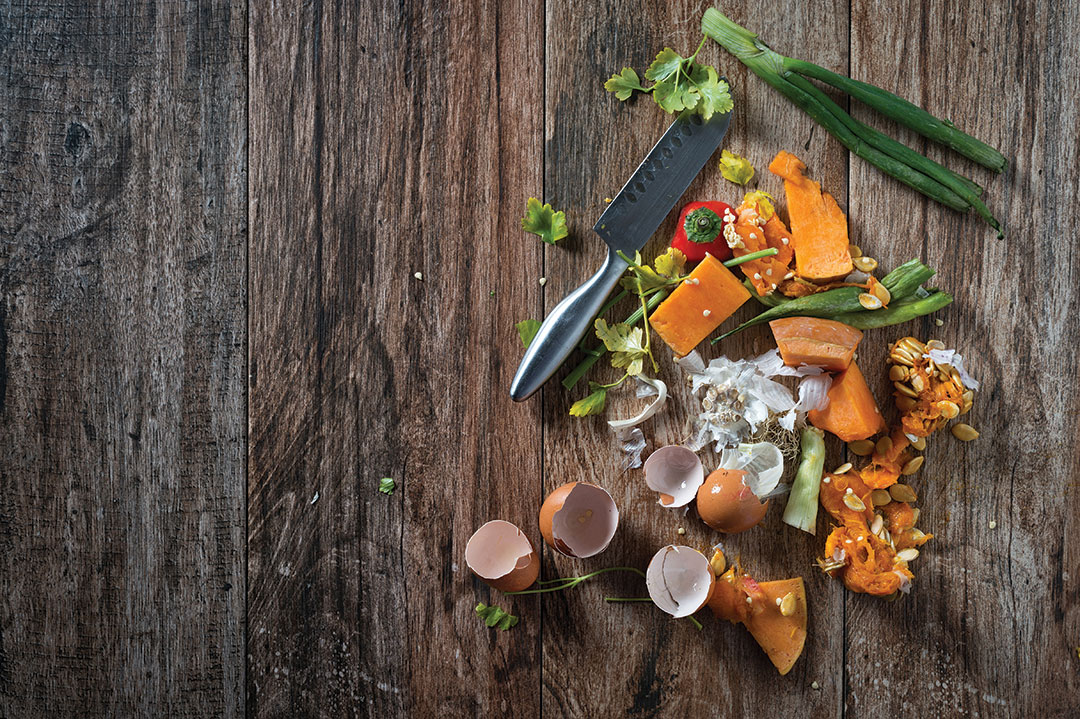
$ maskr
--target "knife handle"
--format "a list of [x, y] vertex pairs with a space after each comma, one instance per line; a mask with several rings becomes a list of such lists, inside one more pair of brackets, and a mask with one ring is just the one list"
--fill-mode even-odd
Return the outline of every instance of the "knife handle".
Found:
[[521, 401], [532, 395], [554, 374], [590, 327], [611, 291], [628, 266], [610, 247], [607, 257], [601, 268], [590, 278], [566, 297], [549, 313], [527, 349], [513, 380], [510, 391], [511, 398], [515, 401]]

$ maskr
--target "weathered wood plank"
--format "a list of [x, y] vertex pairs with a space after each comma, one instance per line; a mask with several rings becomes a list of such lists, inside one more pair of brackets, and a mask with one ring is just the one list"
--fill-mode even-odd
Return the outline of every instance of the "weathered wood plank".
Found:
[[128, 3], [121, 7], [72, 3], [6, 3], [0, 14], [0, 388], [0, 717], [109, 716], [236, 717], [244, 713], [243, 678], [244, 567], [243, 563], [245, 334], [244, 299], [245, 216], [244, 2], [219, 3], [199, 9], [179, 4]]
[[1078, 435], [1076, 338], [1080, 336], [1076, 280], [1080, 259], [1059, 231], [1076, 225], [1076, 179], [1080, 53], [1070, 34], [1080, 21], [1076, 3], [966, 4], [854, 2], [852, 16], [852, 74], [857, 78], [890, 88], [1004, 151], [1011, 169], [1001, 177], [905, 132], [916, 147], [984, 184], [989, 205], [1007, 225], [1008, 239], [1001, 243], [975, 216], [963, 217], [928, 202], [856, 158], [851, 161], [852, 219], [868, 247], [888, 266], [917, 255], [939, 270], [940, 283], [956, 295], [956, 302], [942, 313], [944, 327], [925, 320], [904, 331], [938, 338], [961, 351], [983, 384], [969, 420], [983, 435], [965, 446], [946, 433], [929, 441], [925, 469], [912, 483], [921, 492], [922, 522], [935, 536], [915, 564], [916, 584], [910, 597], [889, 605], [853, 595], [848, 601], [847, 714], [858, 717], [898, 715], [1001, 716], [1072, 716], [1080, 704], [1080, 687], [1075, 670], [1080, 621], [1077, 605], [1080, 556], [1068, 538], [1078, 532], [1080, 459], [1073, 444]]
[[[507, 392], [521, 347], [513, 323], [540, 311], [540, 244], [517, 229], [526, 196], [542, 192], [542, 9], [522, 2], [325, 4], [251, 4], [251, 336], [249, 511], [249, 707], [254, 716], [487, 716], [508, 711], [534, 716], [538, 708], [540, 622], [534, 603], [497, 596], [471, 578], [464, 566], [464, 545], [475, 528], [490, 518], [517, 522], [535, 540], [541, 486], [539, 405], [512, 407]], [[477, 601], [497, 602], [524, 618], [512, 632], [489, 630], [472, 613]], [[376, 491], [380, 476], [394, 477], [399, 487], [390, 497]]]
[[[637, 470], [622, 474], [611, 432], [599, 419], [578, 420], [566, 416], [570, 403], [586, 394], [584, 383], [571, 393], [554, 383], [545, 388], [545, 487], [548, 492], [568, 481], [586, 478], [610, 489], [621, 510], [621, 527], [610, 549], [596, 559], [575, 562], [545, 551], [545, 576], [567, 576], [614, 564], [644, 567], [657, 549], [671, 542], [707, 549], [719, 541], [762, 580], [801, 575], [807, 580], [813, 617], [806, 652], [792, 673], [782, 680], [744, 629], [706, 618], [704, 632], [644, 605], [604, 605], [603, 596], [645, 596], [644, 583], [632, 576], [606, 575], [592, 584], [544, 600], [544, 711], [552, 716], [737, 716], [764, 710], [776, 714], [832, 716], [841, 706], [842, 612], [841, 589], [810, 566], [822, 540], [785, 528], [775, 507], [762, 527], [741, 536], [720, 537], [694, 517], [662, 511]], [[646, 99], [622, 105], [602, 89], [603, 79], [626, 64], [641, 72], [665, 44], [689, 54], [700, 40], [701, 4], [622, 3], [610, 14], [584, 14], [568, 3], [548, 2], [548, 23], [561, 31], [549, 35], [547, 49], [546, 195], [570, 215], [573, 238], [546, 253], [546, 305], [549, 309], [603, 259], [604, 246], [590, 231], [593, 221], [672, 119]], [[779, 149], [799, 151], [816, 177], [841, 200], [846, 196], [847, 168], [841, 147], [712, 42], [699, 56], [729, 77], [735, 89], [736, 114], [724, 146], [748, 157], [758, 170], [757, 186], [782, 199], [782, 185], [765, 167]], [[847, 57], [847, 3], [811, 8], [793, 2], [724, 4], [724, 11], [739, 21], [844, 68]], [[678, 395], [644, 430], [651, 449], [684, 439], [684, 421], [693, 407], [663, 349], [661, 375]], [[772, 346], [768, 329], [744, 333], [715, 347], [701, 347], [705, 359], [725, 354], [733, 358], [751, 356]], [[743, 191], [723, 179], [712, 161], [684, 199], [719, 198], [737, 204]], [[650, 258], [663, 248], [675, 229], [670, 216], [644, 254]], [[638, 403], [625, 392], [610, 403], [610, 416], [625, 416]], [[617, 378], [603, 362], [593, 370], [593, 378]], [[709, 469], [717, 463], [710, 450], [702, 454]], [[752, 302], [737, 317], [749, 317], [757, 310]], [[840, 463], [838, 449], [829, 460]], [[810, 690], [816, 680], [822, 691]]]

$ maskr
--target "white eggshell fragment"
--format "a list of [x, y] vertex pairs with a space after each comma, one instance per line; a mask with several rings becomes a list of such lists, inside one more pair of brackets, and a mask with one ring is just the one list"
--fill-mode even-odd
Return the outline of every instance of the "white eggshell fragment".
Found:
[[711, 594], [715, 577], [708, 560], [701, 552], [686, 546], [668, 545], [655, 554], [647, 569], [646, 581], [651, 600], [662, 610], [676, 618], [690, 616], [704, 606]]
[[783, 473], [783, 457], [779, 448], [768, 442], [750, 444], [743, 443], [734, 448], [726, 449], [721, 453], [719, 468], [731, 470], [742, 470], [746, 473], [742, 482], [759, 498], [765, 498], [776, 488]]
[[704, 481], [704, 472], [702, 464], [696, 453], [683, 446], [665, 446], [652, 453], [644, 464], [645, 481], [647, 486], [660, 494], [659, 503], [666, 507], [683, 507], [693, 500]]
[[561, 487], [550, 495], [541, 509], [540, 518], [541, 531], [547, 543], [561, 553], [576, 558], [587, 558], [598, 554], [608, 547], [617, 529], [619, 512], [609, 493], [599, 486], [582, 482], [575, 482]]
[[474, 574], [493, 587], [504, 592], [521, 591], [534, 583], [539, 573], [540, 562], [531, 542], [514, 524], [501, 520], [492, 520], [481, 526], [468, 541], [465, 552], [466, 564]]

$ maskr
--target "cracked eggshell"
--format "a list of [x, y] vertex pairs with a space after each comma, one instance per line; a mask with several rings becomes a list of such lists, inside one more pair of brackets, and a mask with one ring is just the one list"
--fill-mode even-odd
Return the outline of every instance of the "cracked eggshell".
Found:
[[697, 511], [702, 520], [713, 529], [727, 533], [738, 533], [748, 530], [760, 523], [768, 508], [768, 501], [762, 503], [750, 488], [745, 483], [746, 472], [738, 469], [717, 469], [708, 476], [697, 493]]
[[529, 539], [514, 524], [501, 520], [492, 520], [481, 526], [468, 541], [465, 552], [466, 564], [475, 575], [495, 589], [505, 592], [521, 591], [533, 584], [538, 577], [540, 565], [539, 557]]
[[655, 554], [646, 571], [646, 582], [651, 599], [660, 609], [677, 618], [689, 616], [699, 610], [708, 602], [714, 587], [715, 577], [708, 560], [701, 552], [686, 546], [668, 545]]
[[704, 472], [701, 461], [693, 451], [683, 446], [665, 446], [652, 453], [644, 464], [645, 482], [649, 488], [659, 493], [658, 503], [666, 507], [676, 508], [686, 506], [695, 496], [704, 481]]
[[546, 543], [561, 554], [577, 558], [586, 558], [598, 554], [608, 547], [618, 525], [619, 514], [616, 505], [608, 492], [599, 486], [582, 482], [572, 482], [558, 488], [547, 497], [541, 508], [539, 518], [540, 529]]

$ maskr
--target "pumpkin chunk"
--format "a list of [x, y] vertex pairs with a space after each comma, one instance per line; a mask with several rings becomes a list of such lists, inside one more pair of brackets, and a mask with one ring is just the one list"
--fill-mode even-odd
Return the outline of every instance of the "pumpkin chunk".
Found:
[[827, 282], [843, 278], [851, 272], [853, 267], [849, 249], [847, 221], [833, 197], [828, 192], [822, 192], [819, 184], [806, 176], [806, 164], [790, 153], [781, 150], [770, 164], [769, 170], [784, 180], [797, 275], [813, 282]]
[[805, 587], [802, 577], [758, 583], [765, 596], [764, 610], [748, 617], [744, 623], [751, 634], [768, 656], [781, 675], [787, 674], [801, 655], [806, 637], [807, 613]]
[[829, 404], [824, 410], [814, 410], [808, 413], [808, 419], [813, 426], [830, 432], [847, 442], [868, 438], [885, 429], [885, 422], [878, 408], [874, 397], [856, 363], [852, 361], [846, 370], [835, 376], [828, 394]]
[[719, 260], [707, 254], [705, 259], [694, 269], [687, 280], [680, 284], [649, 318], [650, 325], [669, 346], [677, 356], [685, 356], [749, 299], [750, 293], [733, 274]]
[[796, 367], [802, 364], [819, 365], [832, 372], [842, 372], [848, 368], [862, 336], [862, 332], [845, 324], [833, 320], [809, 317], [789, 317], [774, 320], [769, 323], [781, 355], [786, 365]]

